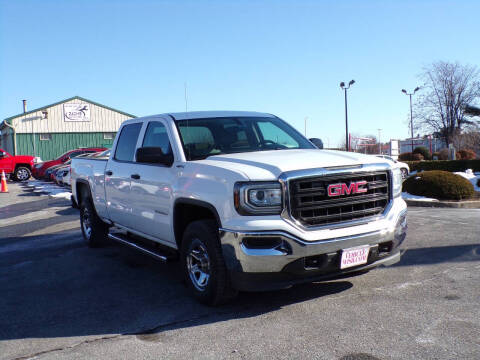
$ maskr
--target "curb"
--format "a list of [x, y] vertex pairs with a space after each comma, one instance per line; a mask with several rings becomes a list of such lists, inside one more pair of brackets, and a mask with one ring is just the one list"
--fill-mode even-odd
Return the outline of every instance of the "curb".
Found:
[[425, 207], [448, 208], [459, 208], [476, 209], [480, 209], [480, 201], [476, 200], [464, 201], [424, 201], [418, 200], [404, 199], [408, 206], [421, 207]]

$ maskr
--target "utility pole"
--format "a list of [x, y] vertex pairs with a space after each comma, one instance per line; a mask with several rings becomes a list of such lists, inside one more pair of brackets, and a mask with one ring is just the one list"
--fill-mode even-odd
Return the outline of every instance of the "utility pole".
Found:
[[347, 91], [355, 82], [356, 81], [352, 80], [348, 83], [348, 87], [346, 87], [344, 82], [341, 82], [340, 85], [341, 89], [344, 90], [345, 96], [345, 120], [346, 132], [345, 139], [346, 143], [345, 148], [346, 146], [346, 151], [350, 151], [349, 137], [348, 132], [348, 116], [347, 97]]

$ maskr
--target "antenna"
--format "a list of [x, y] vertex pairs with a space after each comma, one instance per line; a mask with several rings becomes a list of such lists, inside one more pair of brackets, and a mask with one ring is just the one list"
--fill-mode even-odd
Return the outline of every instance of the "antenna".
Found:
[[[184, 90], [185, 108], [185, 112], [188, 113], [188, 107], [187, 88], [187, 82], [184, 82]], [[186, 114], [186, 133], [188, 139], [189, 133], [189, 121], [188, 114]], [[189, 146], [187, 146], [188, 156], [190, 160], [191, 158], [191, 145]]]

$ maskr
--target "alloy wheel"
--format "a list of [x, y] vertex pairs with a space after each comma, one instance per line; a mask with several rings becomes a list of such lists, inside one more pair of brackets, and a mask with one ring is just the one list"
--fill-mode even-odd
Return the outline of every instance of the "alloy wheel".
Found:
[[208, 285], [210, 277], [210, 262], [209, 258], [208, 253], [205, 246], [198, 241], [194, 247], [190, 251], [187, 256], [186, 261], [189, 275], [192, 283], [198, 291], [204, 291]]

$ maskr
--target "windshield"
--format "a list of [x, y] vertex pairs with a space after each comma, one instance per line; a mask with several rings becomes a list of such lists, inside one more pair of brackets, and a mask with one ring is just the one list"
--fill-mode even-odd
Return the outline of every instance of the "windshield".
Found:
[[277, 118], [233, 117], [214, 118], [181, 120], [177, 122], [183, 147], [187, 160], [196, 160], [203, 159], [213, 155], [283, 149], [311, 149], [315, 148], [312, 144], [292, 127], [285, 122]]

